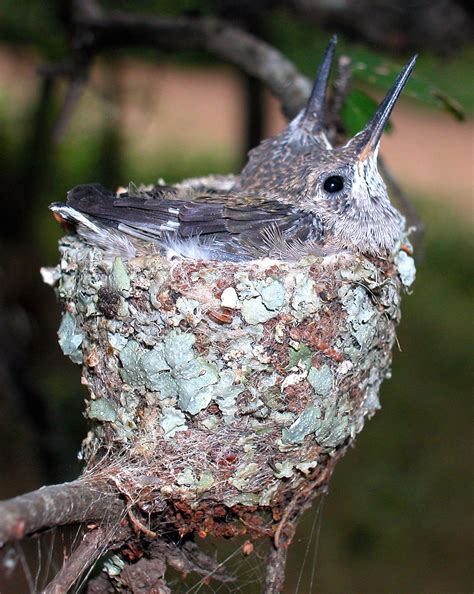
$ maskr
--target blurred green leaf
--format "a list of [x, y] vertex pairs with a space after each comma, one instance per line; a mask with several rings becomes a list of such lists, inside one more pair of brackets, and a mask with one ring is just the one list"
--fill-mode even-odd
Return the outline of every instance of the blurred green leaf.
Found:
[[[398, 65], [390, 62], [382, 58], [369, 53], [362, 48], [355, 48], [351, 51], [351, 55], [353, 62], [353, 74], [354, 78], [369, 84], [379, 86], [385, 89], [390, 88], [402, 68]], [[421, 77], [414, 72], [410, 77], [405, 89], [404, 94], [413, 98], [423, 103], [437, 107], [446, 111], [458, 120], [465, 120], [465, 112], [463, 107], [458, 101], [441, 90], [431, 82]]]
[[[378, 102], [373, 98], [363, 91], [354, 88], [346, 97], [342, 108], [341, 115], [343, 123], [349, 136], [353, 136], [362, 130], [373, 115], [377, 108]], [[387, 132], [391, 131], [393, 125], [388, 121], [386, 128]]]

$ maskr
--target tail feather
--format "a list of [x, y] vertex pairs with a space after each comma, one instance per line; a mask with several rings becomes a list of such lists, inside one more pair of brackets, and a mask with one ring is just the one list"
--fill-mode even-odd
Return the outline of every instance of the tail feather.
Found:
[[138, 256], [138, 250], [136, 245], [131, 238], [110, 226], [105, 226], [97, 222], [93, 221], [87, 216], [72, 207], [59, 203], [55, 203], [50, 206], [51, 210], [63, 220], [73, 225], [80, 237], [88, 244], [99, 248], [104, 251], [106, 257], [111, 258], [118, 256], [128, 260]]

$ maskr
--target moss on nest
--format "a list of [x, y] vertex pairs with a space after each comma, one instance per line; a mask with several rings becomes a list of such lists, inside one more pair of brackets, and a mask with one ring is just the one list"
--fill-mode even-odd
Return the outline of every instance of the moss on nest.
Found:
[[[378, 393], [381, 382], [388, 376], [403, 284], [413, 281], [414, 270], [411, 258], [399, 250], [389, 262], [345, 254], [325, 257], [310, 257], [298, 262], [257, 261], [241, 263], [206, 261], [169, 261], [159, 256], [141, 257], [127, 262], [106, 260], [103, 253], [71, 235], [60, 242], [61, 263], [45, 277], [57, 283], [57, 291], [65, 312], [59, 331], [60, 348], [76, 363], [83, 363], [83, 381], [89, 392], [86, 412], [92, 427], [82, 449], [88, 472], [94, 472], [105, 451], [114, 471], [114, 482], [133, 494], [137, 507], [149, 510], [154, 501], [165, 502], [167, 518], [183, 531], [196, 530], [231, 535], [235, 532], [235, 518], [253, 518], [259, 508], [270, 530], [277, 523], [289, 501], [299, 493], [308, 500], [327, 484], [332, 468], [370, 416], [379, 408]], [[223, 507], [230, 521], [222, 522]]]

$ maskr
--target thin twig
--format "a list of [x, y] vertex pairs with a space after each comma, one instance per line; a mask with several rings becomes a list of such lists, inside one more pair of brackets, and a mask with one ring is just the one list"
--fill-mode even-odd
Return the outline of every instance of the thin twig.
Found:
[[66, 594], [81, 576], [101, 555], [109, 540], [107, 533], [103, 528], [97, 528], [87, 533], [86, 533], [82, 541], [69, 558], [65, 560], [62, 567], [53, 579], [44, 590], [44, 594]]
[[71, 79], [63, 104], [55, 122], [52, 134], [52, 140], [54, 144], [58, 144], [62, 139], [66, 129], [73, 114], [75, 108], [78, 103], [83, 91], [86, 82], [83, 76], [78, 76]]

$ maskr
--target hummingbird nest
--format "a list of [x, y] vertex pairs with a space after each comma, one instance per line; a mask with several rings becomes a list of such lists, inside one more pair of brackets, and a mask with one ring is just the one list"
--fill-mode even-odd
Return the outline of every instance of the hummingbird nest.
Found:
[[80, 453], [86, 464], [85, 475], [106, 477], [133, 507], [136, 525], [149, 536], [159, 534], [165, 526], [182, 534], [277, 536], [286, 522], [296, 517], [327, 484], [335, 464], [380, 405], [378, 397], [381, 382], [390, 375], [391, 353], [400, 316], [400, 294], [414, 279], [414, 263], [401, 242], [388, 259], [344, 253], [289, 262], [264, 259], [236, 263], [211, 260], [171, 259], [158, 255], [143, 256], [127, 261], [110, 257], [73, 235], [60, 240], [61, 264], [44, 272], [46, 282], [55, 284], [64, 312], [58, 335], [62, 351], [82, 367], [82, 382], [88, 390], [85, 414], [91, 426]]

